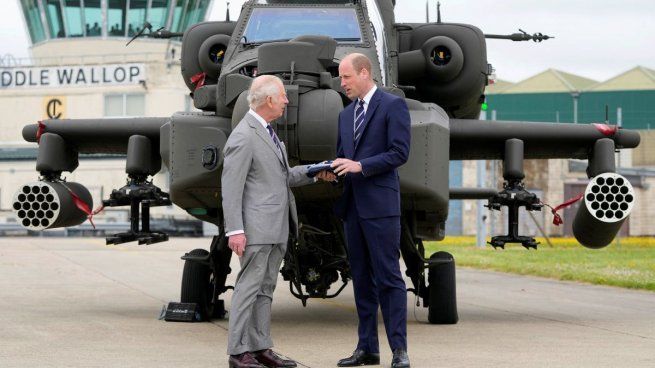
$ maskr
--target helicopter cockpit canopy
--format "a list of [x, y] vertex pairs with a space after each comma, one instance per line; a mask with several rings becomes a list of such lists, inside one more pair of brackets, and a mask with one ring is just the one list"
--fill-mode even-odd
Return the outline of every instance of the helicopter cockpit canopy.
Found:
[[357, 13], [355, 7], [342, 7], [336, 8], [324, 7], [320, 8], [294, 7], [259, 7], [253, 9], [242, 38], [242, 42], [255, 43], [288, 40], [304, 35], [314, 35], [329, 36], [338, 42], [347, 43], [358, 43], [362, 41], [362, 32], [359, 25]]

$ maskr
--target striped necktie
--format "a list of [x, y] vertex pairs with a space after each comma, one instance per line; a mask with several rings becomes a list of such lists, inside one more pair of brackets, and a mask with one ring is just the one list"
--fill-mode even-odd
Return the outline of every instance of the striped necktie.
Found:
[[282, 148], [279, 140], [277, 136], [273, 130], [270, 124], [268, 124], [267, 127], [267, 129], [273, 141], [276, 145], [282, 155]]
[[359, 103], [358, 104], [355, 112], [354, 129], [354, 143], [356, 147], [361, 136], [363, 129], [363, 124], [365, 119], [364, 100], [358, 99]]

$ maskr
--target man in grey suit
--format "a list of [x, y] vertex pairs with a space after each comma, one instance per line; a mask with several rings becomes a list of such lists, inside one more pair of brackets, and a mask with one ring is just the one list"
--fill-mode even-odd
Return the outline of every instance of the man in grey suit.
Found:
[[[285, 254], [290, 231], [298, 232], [298, 222], [294, 197], [289, 187], [305, 185], [316, 181], [307, 175], [307, 166], [289, 167], [285, 146], [278, 138], [269, 123], [282, 116], [288, 100], [281, 80], [274, 76], [263, 75], [253, 80], [248, 96], [250, 110], [232, 132], [225, 145], [222, 178], [222, 201], [226, 234], [229, 238], [228, 245], [240, 258], [241, 270], [238, 275], [231, 302], [228, 343], [229, 364], [230, 368], [295, 367], [295, 361], [283, 359], [271, 350], [273, 345], [270, 335], [270, 320], [272, 299], [280, 266]], [[324, 180], [333, 180], [333, 173], [322, 172], [317, 176]]]

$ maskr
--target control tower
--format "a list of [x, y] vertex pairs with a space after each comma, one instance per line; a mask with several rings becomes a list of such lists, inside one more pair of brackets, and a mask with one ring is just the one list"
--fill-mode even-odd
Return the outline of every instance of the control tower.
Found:
[[69, 58], [97, 56], [160, 52], [180, 42], [163, 40], [140, 40], [126, 48], [126, 41], [137, 33], [147, 21], [153, 26], [153, 30], [163, 27], [173, 32], [183, 32], [191, 25], [205, 20], [213, 0], [18, 0], [23, 13], [30, 40], [32, 57], [35, 64], [46, 65], [66, 63]]

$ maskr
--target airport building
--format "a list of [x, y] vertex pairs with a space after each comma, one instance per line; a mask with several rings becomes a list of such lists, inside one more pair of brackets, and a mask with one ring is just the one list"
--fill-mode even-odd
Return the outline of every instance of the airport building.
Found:
[[[37, 146], [24, 141], [21, 134], [24, 126], [45, 119], [113, 118], [147, 116], [169, 116], [178, 111], [188, 111], [194, 108], [180, 73], [180, 40], [151, 39], [139, 38], [126, 46], [127, 42], [141, 29], [147, 20], [154, 30], [163, 27], [174, 32], [182, 32], [190, 25], [206, 20], [212, 1], [208, 0], [19, 0], [24, 17], [26, 30], [30, 39], [30, 59], [4, 59], [6, 65], [0, 65], [0, 109], [3, 113], [3, 127], [0, 131], [0, 225], [15, 222], [10, 211], [15, 191], [25, 183], [37, 180], [39, 174], [35, 170]], [[63, 173], [68, 181], [78, 182], [86, 186], [92, 194], [95, 208], [114, 189], [126, 185], [125, 160], [109, 155], [81, 155], [79, 168], [73, 173]], [[127, 223], [127, 210], [110, 209], [99, 215], [96, 222]], [[153, 209], [153, 217], [183, 219], [190, 218], [185, 212], [171, 207]], [[166, 192], [168, 176], [161, 173], [155, 177], [155, 183]]]

